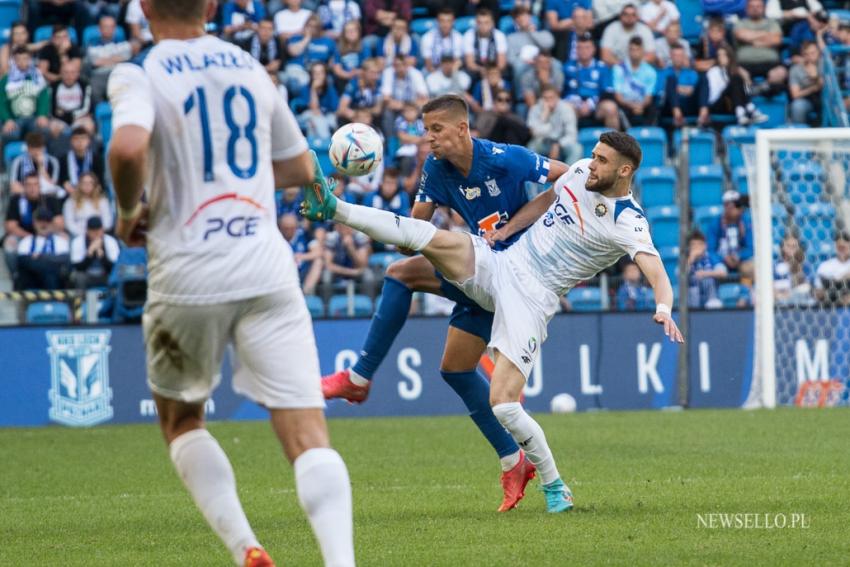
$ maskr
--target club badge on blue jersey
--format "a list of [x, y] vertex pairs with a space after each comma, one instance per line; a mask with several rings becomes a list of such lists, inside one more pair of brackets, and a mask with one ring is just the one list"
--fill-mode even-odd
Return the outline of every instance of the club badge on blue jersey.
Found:
[[48, 415], [52, 421], [71, 426], [91, 426], [110, 420], [114, 414], [111, 403], [112, 391], [109, 385], [108, 363], [109, 359], [111, 331], [106, 330], [80, 332], [76, 331], [50, 331], [46, 333], [51, 366], [51, 387], [49, 394], [51, 405]]

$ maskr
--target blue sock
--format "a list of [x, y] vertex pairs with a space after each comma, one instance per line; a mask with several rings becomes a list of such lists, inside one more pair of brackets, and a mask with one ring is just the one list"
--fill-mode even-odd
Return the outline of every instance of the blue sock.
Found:
[[359, 375], [370, 380], [386, 356], [391, 346], [407, 319], [410, 309], [413, 291], [398, 280], [385, 275], [381, 303], [373, 318], [359, 358], [353, 369]]
[[470, 417], [497, 453], [500, 458], [516, 453], [520, 449], [514, 439], [493, 414], [489, 401], [490, 383], [476, 369], [464, 372], [451, 372], [441, 371], [442, 377], [453, 390], [460, 396], [470, 413]]

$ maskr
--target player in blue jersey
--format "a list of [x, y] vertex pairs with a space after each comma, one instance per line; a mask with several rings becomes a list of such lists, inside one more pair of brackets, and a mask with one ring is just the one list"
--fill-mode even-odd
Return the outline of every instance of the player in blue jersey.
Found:
[[[489, 340], [494, 315], [476, 304], [443, 278], [423, 255], [397, 261], [389, 267], [384, 282], [381, 304], [374, 317], [358, 361], [353, 367], [322, 378], [325, 398], [343, 398], [352, 402], [362, 402], [367, 398], [371, 379], [406, 321], [414, 291], [421, 291], [445, 296], [457, 302], [451, 318], [441, 365], [441, 376], [464, 401], [472, 419], [499, 456], [503, 473], [501, 480], [505, 495], [499, 511], [512, 510], [523, 496], [525, 484], [533, 477], [534, 469], [504, 427], [498, 422], [489, 405], [489, 382], [476, 368]], [[529, 201], [524, 186], [526, 181], [541, 183], [555, 180], [568, 169], [565, 164], [538, 155], [520, 146], [498, 144], [471, 137], [468, 124], [468, 107], [463, 98], [455, 95], [446, 95], [433, 99], [423, 107], [423, 117], [432, 153], [425, 164], [418, 194], [411, 217], [430, 221], [437, 205], [448, 206], [460, 213], [474, 233], [491, 237], [499, 249], [509, 247], [522, 233], [510, 234], [500, 229]]]

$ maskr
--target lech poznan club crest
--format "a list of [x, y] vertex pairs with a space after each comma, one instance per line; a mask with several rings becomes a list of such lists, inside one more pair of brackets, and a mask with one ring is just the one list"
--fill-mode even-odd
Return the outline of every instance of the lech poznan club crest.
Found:
[[99, 330], [97, 331], [50, 331], [46, 332], [51, 365], [51, 387], [49, 394], [51, 405], [48, 415], [52, 421], [71, 426], [91, 426], [110, 420], [114, 414], [111, 404], [112, 391], [109, 387], [108, 364], [108, 356], [111, 349], [109, 345], [111, 330]]

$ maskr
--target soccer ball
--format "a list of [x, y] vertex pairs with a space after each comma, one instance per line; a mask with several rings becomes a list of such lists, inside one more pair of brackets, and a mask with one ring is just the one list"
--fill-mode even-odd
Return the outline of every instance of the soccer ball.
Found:
[[340, 172], [348, 176], [362, 176], [371, 173], [381, 161], [383, 156], [383, 142], [379, 134], [370, 126], [360, 123], [350, 123], [336, 130], [332, 137], [329, 154], [332, 165]]
[[576, 411], [576, 401], [574, 397], [567, 393], [562, 393], [554, 396], [550, 403], [550, 411], [555, 414], [572, 413]]

